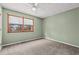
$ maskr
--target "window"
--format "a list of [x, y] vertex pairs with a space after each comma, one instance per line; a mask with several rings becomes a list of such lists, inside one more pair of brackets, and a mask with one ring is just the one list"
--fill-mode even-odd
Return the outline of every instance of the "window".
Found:
[[33, 29], [33, 20], [27, 19], [24, 18], [24, 31], [32, 31]]
[[9, 33], [22, 32], [30, 32], [34, 31], [34, 20], [27, 18], [21, 17], [10, 15], [8, 13], [8, 31]]

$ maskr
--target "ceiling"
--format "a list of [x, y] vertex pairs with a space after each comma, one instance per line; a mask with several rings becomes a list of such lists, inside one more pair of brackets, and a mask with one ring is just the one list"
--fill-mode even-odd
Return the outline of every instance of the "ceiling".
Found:
[[0, 5], [4, 7], [5, 8], [6, 8], [17, 11], [28, 14], [42, 18], [43, 18], [54, 15], [59, 13], [64, 12], [68, 10], [73, 9], [79, 7], [79, 4], [77, 3], [38, 3], [38, 6], [36, 11], [33, 11], [32, 8], [32, 4], [30, 3], [1, 3]]

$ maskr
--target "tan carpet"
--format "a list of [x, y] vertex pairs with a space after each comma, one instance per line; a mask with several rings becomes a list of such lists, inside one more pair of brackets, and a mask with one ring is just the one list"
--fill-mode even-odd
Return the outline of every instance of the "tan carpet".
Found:
[[37, 40], [29, 42], [22, 43], [8, 46], [4, 47], [0, 52], [1, 55], [74, 55], [79, 54], [79, 48], [77, 48], [70, 46], [60, 43], [57, 42], [44, 39], [39, 39], [41, 40]]

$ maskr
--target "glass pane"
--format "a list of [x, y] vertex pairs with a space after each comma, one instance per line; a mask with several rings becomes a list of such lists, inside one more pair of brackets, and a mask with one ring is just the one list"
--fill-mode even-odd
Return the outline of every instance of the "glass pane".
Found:
[[22, 18], [13, 16], [9, 16], [9, 23], [12, 24], [22, 24]]
[[33, 30], [32, 29], [33, 24], [33, 20], [29, 19], [24, 19], [24, 30], [29, 31]]
[[24, 25], [33, 25], [33, 20], [29, 19], [24, 19]]
[[22, 29], [22, 18], [13, 16], [9, 16], [9, 22], [10, 28], [10, 32], [20, 32]]

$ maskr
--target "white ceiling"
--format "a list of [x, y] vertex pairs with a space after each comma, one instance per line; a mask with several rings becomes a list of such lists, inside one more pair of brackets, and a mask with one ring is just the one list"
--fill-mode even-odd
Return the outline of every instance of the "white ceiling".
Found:
[[0, 5], [6, 8], [17, 11], [25, 13], [36, 16], [42, 18], [48, 17], [49, 16], [54, 15], [58, 13], [64, 12], [68, 10], [73, 9], [79, 7], [79, 4], [77, 3], [39, 3], [38, 6], [37, 10], [35, 11], [32, 10], [32, 6], [31, 3], [1, 3]]

